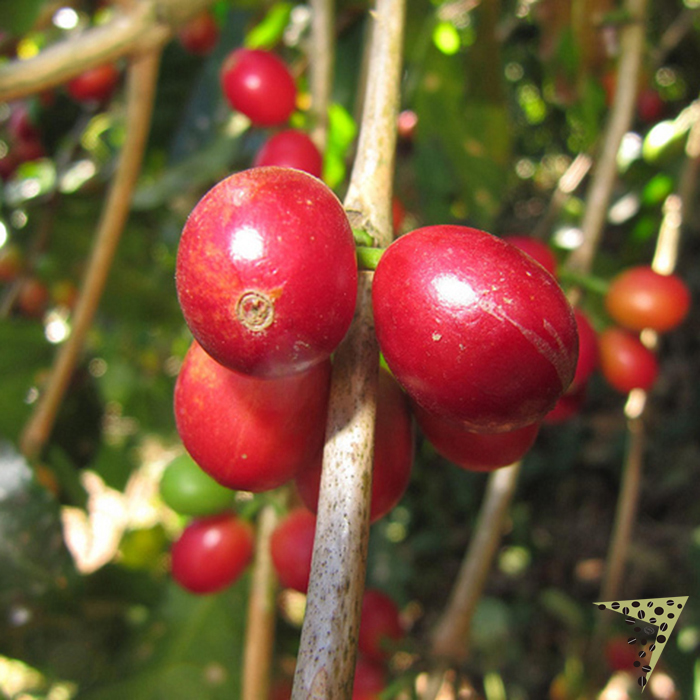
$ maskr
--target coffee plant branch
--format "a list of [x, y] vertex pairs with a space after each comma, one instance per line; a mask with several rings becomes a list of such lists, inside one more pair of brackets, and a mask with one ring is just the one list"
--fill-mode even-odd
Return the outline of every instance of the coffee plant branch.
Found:
[[631, 21], [620, 27], [620, 38], [621, 52], [616, 80], [616, 91], [603, 138], [601, 149], [597, 156], [586, 198], [582, 227], [582, 244], [570, 256], [566, 264], [574, 271], [584, 273], [589, 272], [603, 233], [610, 201], [617, 174], [617, 156], [623, 136], [630, 128], [634, 114], [639, 76], [645, 47], [647, 0], [626, 0], [624, 8]]
[[[360, 614], [366, 567], [378, 363], [378, 349], [373, 327], [371, 303], [372, 272], [360, 272], [357, 313], [349, 332], [335, 356], [314, 550], [304, 623], [294, 682], [293, 700], [351, 700]], [[372, 16], [371, 61], [357, 153], [345, 205], [353, 224], [370, 231], [377, 244], [385, 246], [391, 241], [391, 202], [405, 7], [403, 0], [378, 0]]]
[[128, 70], [127, 96], [126, 137], [100, 220], [75, 309], [71, 334], [58, 350], [45, 388], [20, 437], [20, 447], [27, 457], [34, 458], [39, 455], [50, 434], [100, 300], [129, 211], [132, 194], [139, 174], [151, 121], [160, 57], [160, 49], [133, 57]]
[[7, 101], [49, 89], [61, 84], [91, 68], [142, 52], [152, 50], [165, 44], [181, 26], [211, 4], [213, 0], [148, 0], [134, 4], [127, 12], [116, 11], [114, 19], [106, 24], [88, 29], [82, 33], [48, 47], [32, 58], [24, 60], [16, 59], [0, 67], [0, 101]]

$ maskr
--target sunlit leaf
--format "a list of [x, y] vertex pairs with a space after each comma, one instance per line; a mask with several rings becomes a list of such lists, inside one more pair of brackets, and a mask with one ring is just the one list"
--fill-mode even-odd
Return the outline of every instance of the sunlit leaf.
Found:
[[289, 21], [291, 13], [293, 7], [291, 3], [281, 2], [273, 5], [261, 22], [256, 25], [247, 33], [245, 40], [245, 44], [248, 48], [261, 49], [271, 49], [279, 42]]

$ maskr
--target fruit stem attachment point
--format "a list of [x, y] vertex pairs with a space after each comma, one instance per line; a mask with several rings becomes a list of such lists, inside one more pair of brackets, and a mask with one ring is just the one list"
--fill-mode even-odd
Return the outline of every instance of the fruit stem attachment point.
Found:
[[255, 291], [247, 291], [239, 299], [236, 308], [236, 318], [249, 330], [255, 332], [264, 330], [272, 324], [274, 319], [274, 302], [265, 294]]
[[374, 245], [374, 240], [370, 234], [366, 230], [355, 228], [353, 228], [353, 234], [356, 246], [363, 246], [370, 247]]
[[379, 261], [386, 249], [363, 246], [357, 246], [356, 250], [358, 265], [359, 269], [370, 270], [376, 270]]

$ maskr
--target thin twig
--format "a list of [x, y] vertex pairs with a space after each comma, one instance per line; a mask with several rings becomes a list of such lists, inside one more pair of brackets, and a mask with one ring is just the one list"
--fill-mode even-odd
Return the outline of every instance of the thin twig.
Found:
[[[600, 600], [607, 601], [619, 597], [640, 494], [645, 438], [644, 416], [648, 397], [647, 392], [636, 388], [629, 394], [625, 409], [627, 419], [628, 441], [622, 482], [600, 596]], [[651, 267], [660, 274], [671, 274], [675, 268], [678, 256], [682, 219], [682, 199], [673, 193], [665, 201], [664, 214]], [[658, 335], [647, 328], [642, 334], [642, 341], [651, 349], [655, 349], [658, 341]]]
[[311, 138], [322, 153], [325, 151], [327, 141], [328, 113], [332, 84], [334, 48], [334, 9], [332, 0], [311, 0], [312, 18], [311, 32], [309, 78], [312, 101], [313, 125], [311, 132]]
[[110, 23], [89, 29], [80, 34], [48, 47], [31, 59], [13, 61], [0, 67], [0, 101], [7, 101], [52, 88], [65, 82], [88, 69], [127, 56], [150, 51], [161, 46], [172, 37], [179, 27], [207, 7], [214, 0], [145, 0], [134, 5], [133, 10], [126, 13], [118, 12]]
[[617, 156], [623, 136], [629, 130], [634, 114], [638, 81], [645, 44], [647, 0], [627, 0], [624, 7], [631, 20], [621, 28], [621, 53], [616, 83], [617, 87], [598, 159], [593, 172], [587, 195], [584, 215], [582, 223], [583, 242], [570, 256], [567, 263], [572, 270], [584, 273], [589, 271], [601, 238], [617, 174]]
[[[388, 247], [392, 238], [391, 206], [396, 136], [396, 124], [398, 112], [404, 7], [401, 0], [385, 0], [377, 3], [371, 34], [370, 65], [365, 93], [362, 125], [350, 183], [345, 200], [345, 208], [351, 216], [352, 226], [369, 232], [378, 247]], [[392, 8], [386, 12], [382, 11], [387, 4]]]
[[544, 216], [537, 223], [532, 233], [532, 237], [543, 240], [548, 234], [553, 224], [558, 217], [563, 207], [588, 173], [592, 165], [592, 160], [590, 156], [580, 152], [574, 159], [559, 180]]
[[34, 458], [40, 453], [50, 434], [61, 402], [66, 391], [95, 313], [129, 212], [132, 193], [138, 177], [150, 125], [159, 65], [160, 49], [135, 57], [129, 67], [127, 87], [127, 125], [126, 138], [98, 227], [93, 247], [75, 309], [71, 334], [58, 351], [46, 387], [20, 437], [21, 449], [27, 457]]
[[700, 8], [684, 8], [663, 34], [658, 42], [657, 46], [652, 51], [652, 59], [651, 63], [655, 67], [662, 65], [669, 53], [671, 53], [689, 32], [691, 32], [700, 13]]
[[466, 659], [469, 652], [469, 631], [474, 612], [484, 588], [503, 534], [504, 524], [516, 487], [520, 466], [520, 462], [495, 471], [489, 475], [486, 492], [474, 530], [474, 535], [464, 558], [448, 602], [432, 634], [431, 655], [440, 665], [432, 676], [422, 700], [435, 700], [435, 690], [441, 686], [443, 673], [449, 665], [459, 666]]
[[643, 417], [646, 395], [639, 395], [639, 389], [629, 399], [626, 414], [635, 413], [634, 417], [628, 417], [627, 449], [623, 471], [623, 475], [606, 563], [604, 576], [599, 599], [603, 601], [614, 600], [619, 596], [630, 542], [638, 506], [645, 439]]
[[[378, 363], [378, 349], [372, 321], [371, 298], [372, 272], [360, 272], [357, 313], [350, 330], [335, 356], [314, 547], [306, 610], [293, 688], [292, 700], [351, 700], [360, 614], [366, 567], [374, 425]], [[375, 30], [372, 34], [372, 69], [368, 83], [357, 156], [345, 205], [352, 218], [363, 222], [379, 245], [387, 246], [391, 240], [391, 197], [405, 7], [404, 0], [378, 0], [373, 15]]]
[[257, 520], [257, 532], [254, 563], [249, 595], [243, 671], [242, 700], [263, 700], [268, 697], [276, 615], [275, 602], [276, 580], [270, 550], [270, 538], [278, 520], [275, 505], [267, 505], [260, 513]]

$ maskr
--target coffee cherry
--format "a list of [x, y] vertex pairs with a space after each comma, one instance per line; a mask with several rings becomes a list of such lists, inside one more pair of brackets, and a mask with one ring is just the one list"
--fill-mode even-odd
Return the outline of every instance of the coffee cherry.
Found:
[[289, 129], [273, 135], [263, 146], [257, 154], [254, 161], [255, 167], [268, 166], [276, 166], [294, 168], [304, 171], [318, 178], [322, 176], [323, 159], [321, 153], [308, 135], [301, 131]]
[[520, 459], [527, 453], [534, 443], [539, 430], [539, 422], [510, 431], [494, 433], [477, 433], [468, 429], [464, 424], [429, 413], [417, 405], [415, 411], [418, 425], [438, 453], [458, 466], [471, 471], [489, 471], [512, 464]]
[[598, 365], [598, 339], [597, 334], [584, 313], [577, 308], [574, 312], [579, 340], [579, 352], [575, 375], [570, 387], [568, 393], [575, 392], [586, 384]]
[[289, 118], [294, 110], [296, 102], [296, 86], [293, 78], [284, 62], [275, 55], [264, 50], [239, 48], [230, 53], [223, 63], [220, 76], [223, 92], [232, 109], [239, 111], [249, 118], [255, 126], [273, 126], [285, 123]]
[[352, 700], [380, 700], [380, 693], [385, 690], [387, 685], [386, 676], [387, 675], [383, 665], [361, 657], [357, 658], [354, 680]]
[[605, 299], [606, 308], [611, 317], [618, 323], [628, 329], [639, 331], [645, 328], [650, 328], [658, 332], [665, 332], [676, 328], [686, 317], [690, 307], [690, 293], [685, 283], [675, 275], [662, 275], [656, 272], [649, 266], [639, 266], [625, 270], [613, 279]]
[[551, 275], [556, 276], [557, 265], [557, 261], [554, 254], [547, 244], [539, 240], [528, 236], [514, 235], [504, 236], [504, 240], [526, 253], [545, 268]]
[[[412, 419], [407, 397], [387, 370], [381, 369], [379, 376], [377, 406], [375, 429], [375, 441], [370, 512], [370, 521], [375, 522], [392, 510], [400, 500], [408, 485], [414, 454], [414, 435]], [[299, 493], [306, 506], [313, 512], [317, 512], [322, 468], [322, 454], [317, 460], [299, 472], [296, 478], [296, 485]]]
[[397, 118], [397, 135], [399, 139], [410, 142], [414, 140], [418, 124], [418, 115], [412, 110], [407, 109], [400, 112]]
[[403, 637], [403, 628], [398, 607], [391, 597], [377, 589], [367, 589], [364, 594], [362, 605], [358, 642], [358, 647], [360, 651], [366, 658], [377, 661], [384, 661], [390, 656], [390, 647]]
[[232, 506], [235, 496], [235, 492], [221, 485], [199, 467], [188, 454], [183, 454], [172, 460], [164, 470], [160, 483], [160, 494], [165, 504], [180, 514], [194, 516], [202, 516], [216, 514]]
[[649, 124], [657, 122], [663, 118], [666, 111], [666, 105], [656, 89], [652, 87], [646, 87], [640, 91], [637, 97], [636, 107], [638, 115], [642, 122]]
[[612, 327], [607, 329], [599, 336], [600, 364], [603, 375], [610, 385], [621, 392], [626, 393], [635, 388], [648, 390], [652, 387], [658, 375], [659, 370], [657, 360], [654, 354], [642, 344], [638, 337], [623, 329]]
[[7, 127], [8, 135], [11, 141], [40, 141], [40, 132], [32, 121], [29, 104], [23, 101], [12, 103], [11, 111]]
[[565, 422], [580, 412], [585, 401], [586, 393], [586, 384], [572, 392], [568, 392], [559, 398], [553, 409], [548, 412], [542, 422], [553, 426]]
[[62, 306], [72, 310], [76, 305], [79, 295], [79, 289], [70, 279], [63, 279], [55, 282], [51, 287], [51, 296], [52, 302], [58, 306]]
[[394, 241], [380, 259], [374, 276], [373, 301], [376, 331], [380, 347], [394, 376], [420, 406], [431, 412], [466, 423], [472, 430], [490, 432], [512, 430], [541, 420], [569, 386], [574, 375], [578, 343], [575, 319], [571, 308], [555, 279], [521, 250], [490, 234], [466, 227], [445, 225], [420, 228]]
[[185, 50], [192, 54], [202, 56], [211, 52], [217, 44], [219, 36], [219, 28], [213, 16], [207, 11], [201, 13], [192, 19], [179, 31], [178, 36], [180, 42]]
[[398, 235], [401, 231], [406, 215], [406, 210], [402, 201], [396, 195], [392, 199], [392, 222], [394, 233]]
[[20, 274], [24, 268], [24, 257], [21, 249], [16, 244], [7, 244], [0, 248], [0, 283], [5, 282], [13, 282]]
[[192, 593], [205, 594], [217, 592], [233, 584], [242, 574], [252, 557], [254, 541], [252, 527], [232, 513], [225, 513], [193, 521], [188, 525], [173, 545], [171, 552], [171, 569], [174, 580], [181, 586]]
[[40, 318], [46, 310], [50, 297], [49, 291], [45, 284], [37, 278], [32, 277], [23, 281], [17, 297], [17, 307], [24, 316], [35, 318]]
[[88, 70], [69, 81], [66, 86], [69, 95], [78, 102], [102, 102], [109, 98], [114, 91], [119, 80], [119, 72], [114, 64], [105, 64]]
[[357, 267], [352, 229], [338, 199], [324, 183], [304, 172], [288, 168], [266, 167], [235, 173], [211, 189], [196, 206], [185, 224], [178, 250], [176, 276], [178, 297], [186, 321], [199, 344], [218, 361], [233, 370], [263, 377], [276, 377], [300, 371], [328, 358], [345, 335], [354, 314], [357, 287]]
[[274, 380], [260, 379], [230, 371], [215, 361], [195, 342], [188, 352], [176, 382], [174, 400], [176, 426], [185, 448], [200, 467], [222, 485], [232, 489], [258, 492], [276, 488], [293, 478], [301, 468], [317, 458], [323, 446], [330, 377], [330, 361], [319, 363], [305, 372]]
[[270, 543], [270, 551], [274, 567], [282, 586], [306, 593], [308, 587], [316, 525], [316, 516], [304, 507], [291, 510], [278, 524], [271, 536]]
[[630, 672], [634, 670], [634, 662], [638, 660], [637, 653], [637, 645], [628, 643], [628, 636], [624, 635], [616, 635], [606, 641], [604, 649], [604, 656], [609, 668], [613, 671], [626, 671]]

